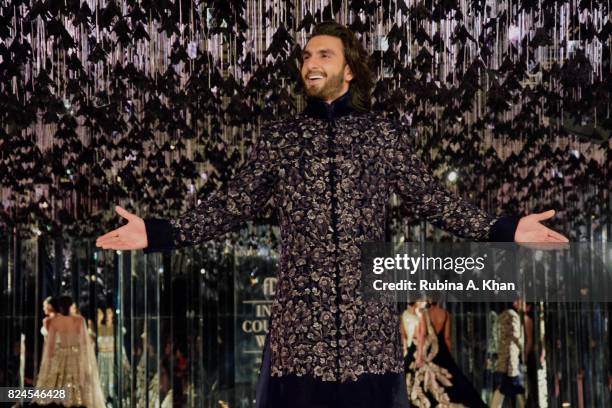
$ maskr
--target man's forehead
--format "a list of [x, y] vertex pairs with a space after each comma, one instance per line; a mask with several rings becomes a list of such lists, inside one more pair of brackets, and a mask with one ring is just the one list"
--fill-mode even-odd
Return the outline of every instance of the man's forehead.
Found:
[[304, 46], [303, 51], [316, 52], [320, 51], [324, 49], [335, 51], [342, 50], [342, 41], [338, 38], [334, 36], [324, 35], [319, 35], [311, 38]]

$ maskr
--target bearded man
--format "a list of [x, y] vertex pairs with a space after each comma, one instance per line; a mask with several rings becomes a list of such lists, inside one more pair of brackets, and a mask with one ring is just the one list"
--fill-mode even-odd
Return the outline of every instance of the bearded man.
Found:
[[414, 215], [459, 236], [476, 241], [567, 242], [567, 238], [539, 223], [552, 216], [554, 211], [520, 217], [511, 215], [496, 217], [451, 194], [439, 184], [415, 154], [408, 137], [409, 129], [370, 110], [370, 93], [373, 83], [366, 51], [349, 29], [332, 21], [317, 25], [303, 50], [301, 76], [307, 97], [307, 108], [295, 117], [266, 124], [245, 163], [227, 187], [204, 198], [198, 206], [174, 219], [143, 219], [117, 206], [117, 211], [129, 223], [98, 238], [97, 246], [117, 250], [144, 249], [146, 253], [198, 244], [235, 229], [258, 214], [270, 200], [277, 210], [281, 233], [281, 248], [276, 296], [272, 304], [271, 327], [266, 341], [257, 395], [257, 407], [328, 408], [408, 407], [398, 313], [394, 306], [364, 298], [361, 292], [360, 245], [366, 241], [384, 241], [386, 209], [391, 194], [395, 193]]

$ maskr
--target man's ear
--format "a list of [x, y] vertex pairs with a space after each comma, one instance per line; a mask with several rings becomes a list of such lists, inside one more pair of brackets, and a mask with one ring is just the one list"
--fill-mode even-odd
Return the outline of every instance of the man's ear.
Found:
[[344, 79], [349, 82], [353, 80], [354, 77], [351, 69], [349, 65], [350, 64], [345, 64], [344, 71]]

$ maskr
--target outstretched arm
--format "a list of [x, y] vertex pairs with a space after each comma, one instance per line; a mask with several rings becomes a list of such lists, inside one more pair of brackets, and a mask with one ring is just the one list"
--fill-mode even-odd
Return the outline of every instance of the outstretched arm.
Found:
[[465, 200], [451, 193], [440, 184], [413, 151], [403, 130], [391, 125], [385, 130], [393, 133], [394, 145], [385, 150], [386, 159], [391, 163], [391, 172], [394, 179], [395, 190], [406, 207], [419, 218], [423, 218], [435, 225], [458, 236], [478, 241], [509, 242], [568, 242], [566, 237], [544, 226], [539, 222], [554, 216], [554, 210], [522, 217], [511, 215], [496, 217], [491, 215]]
[[403, 353], [404, 357], [405, 356], [407, 352], [407, 334], [404, 326], [403, 319], [400, 315], [400, 327], [401, 341]]
[[452, 335], [451, 323], [451, 319], [450, 314], [446, 311], [447, 314], [444, 327], [444, 339], [446, 343], [448, 350], [451, 351], [452, 349], [452, 339], [451, 335]]
[[194, 245], [235, 229], [244, 222], [255, 217], [262, 209], [271, 196], [275, 187], [277, 178], [277, 150], [272, 141], [275, 135], [273, 131], [262, 131], [248, 158], [228, 184], [226, 188], [217, 190], [201, 201], [199, 205], [174, 219], [141, 218], [118, 207], [116, 212], [128, 220], [127, 224], [98, 238], [96, 245], [105, 249], [144, 249], [145, 253], [167, 250], [190, 245]]
[[423, 312], [419, 317], [419, 322], [416, 329], [417, 334], [416, 361], [416, 367], [419, 368], [423, 365], [425, 356], [425, 344], [426, 332], [427, 328], [426, 327], [427, 323]]

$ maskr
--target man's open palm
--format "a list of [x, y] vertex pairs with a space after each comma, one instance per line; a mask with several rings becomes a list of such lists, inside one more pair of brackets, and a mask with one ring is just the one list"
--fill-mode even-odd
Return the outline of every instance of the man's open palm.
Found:
[[128, 223], [119, 228], [109, 232], [97, 238], [96, 242], [96, 246], [104, 249], [123, 250], [134, 250], [146, 248], [148, 244], [144, 220], [136, 215], [131, 213], [119, 206], [116, 206], [115, 209], [117, 213], [128, 221]]
[[553, 209], [545, 212], [532, 214], [521, 218], [515, 233], [515, 242], [520, 243], [566, 243], [570, 241], [567, 238], [561, 234], [539, 223], [554, 216], [555, 212]]

